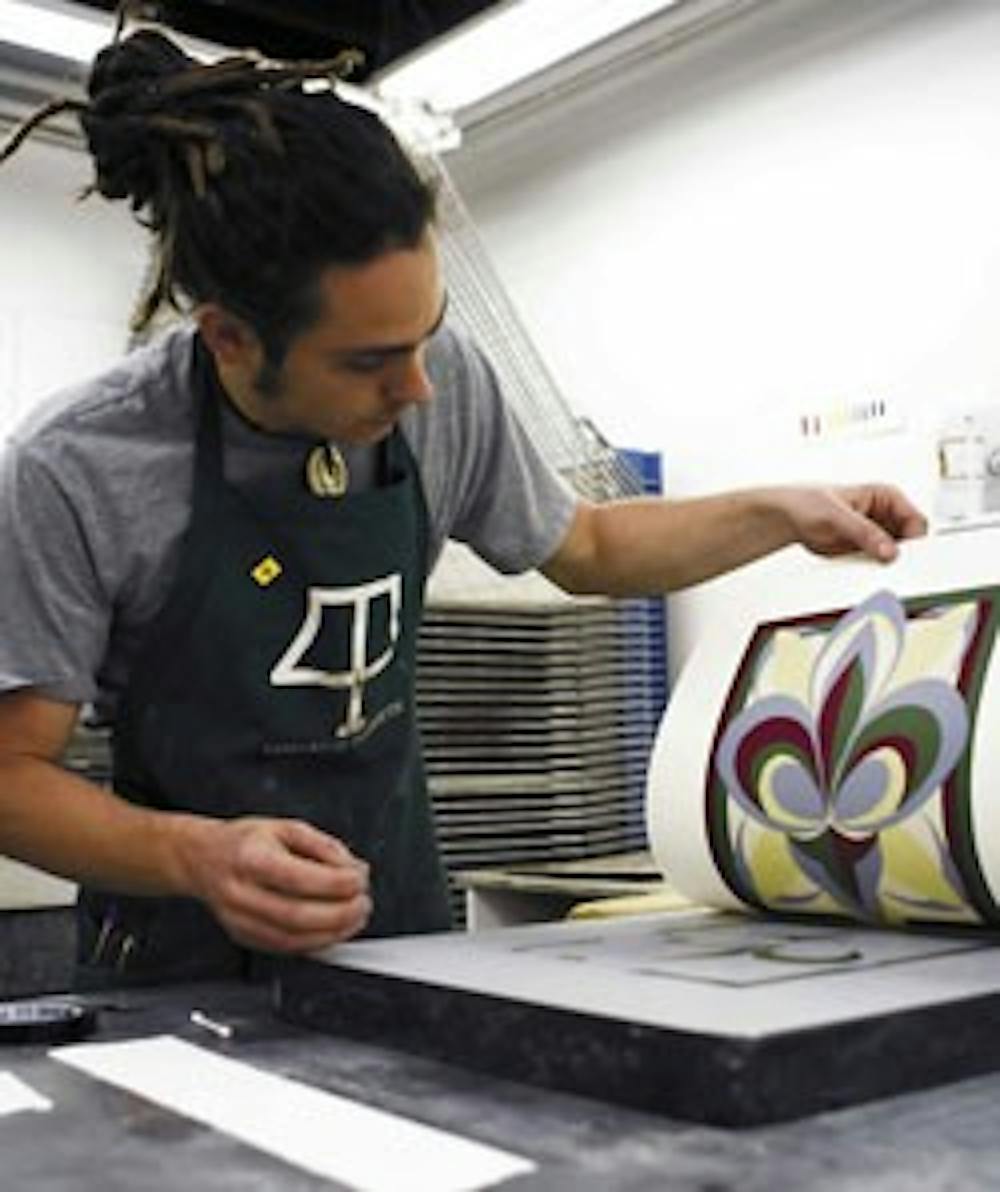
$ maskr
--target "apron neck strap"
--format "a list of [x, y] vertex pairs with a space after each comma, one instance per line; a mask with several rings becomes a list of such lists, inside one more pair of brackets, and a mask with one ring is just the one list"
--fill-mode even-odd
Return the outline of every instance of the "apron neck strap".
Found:
[[224, 483], [221, 419], [221, 403], [223, 396], [212, 358], [200, 335], [196, 333], [192, 345], [192, 382], [195, 400], [196, 438], [195, 467], [195, 493], [218, 490]]

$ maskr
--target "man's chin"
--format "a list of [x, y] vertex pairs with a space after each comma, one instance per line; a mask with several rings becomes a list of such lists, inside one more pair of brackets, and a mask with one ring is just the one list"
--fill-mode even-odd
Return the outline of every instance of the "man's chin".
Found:
[[392, 433], [396, 425], [395, 421], [387, 421], [378, 424], [374, 424], [352, 440], [360, 445], [372, 446], [387, 439]]

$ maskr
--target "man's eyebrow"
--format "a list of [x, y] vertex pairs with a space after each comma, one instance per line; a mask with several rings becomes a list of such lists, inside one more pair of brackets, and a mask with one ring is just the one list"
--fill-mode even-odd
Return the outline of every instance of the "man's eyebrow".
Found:
[[420, 345], [434, 336], [443, 324], [449, 304], [449, 296], [445, 292], [440, 310], [431, 328], [416, 343], [392, 344], [376, 344], [368, 346], [364, 345], [341, 349], [336, 354], [342, 358], [365, 355], [390, 356], [410, 353]]

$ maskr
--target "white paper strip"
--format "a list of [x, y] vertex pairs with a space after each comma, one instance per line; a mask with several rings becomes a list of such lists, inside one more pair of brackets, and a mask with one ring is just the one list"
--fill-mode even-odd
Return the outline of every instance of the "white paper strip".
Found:
[[47, 1111], [52, 1109], [52, 1102], [47, 1098], [39, 1094], [23, 1081], [8, 1071], [0, 1071], [0, 1114], [6, 1115], [26, 1110], [37, 1111]]
[[96, 1078], [129, 1091], [320, 1176], [332, 1178], [360, 1192], [397, 1192], [403, 1186], [410, 1192], [473, 1192], [536, 1169], [534, 1164], [522, 1157], [381, 1111], [216, 1054], [168, 1035], [119, 1043], [69, 1045], [51, 1051], [52, 1057]]

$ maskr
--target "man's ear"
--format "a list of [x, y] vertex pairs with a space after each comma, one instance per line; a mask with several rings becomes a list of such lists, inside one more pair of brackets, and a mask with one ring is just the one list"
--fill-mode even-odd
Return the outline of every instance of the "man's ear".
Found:
[[203, 341], [215, 359], [218, 366], [229, 371], [249, 371], [250, 375], [255, 375], [260, 363], [262, 351], [259, 339], [251, 327], [244, 321], [216, 304], [207, 303], [197, 307], [194, 314]]

